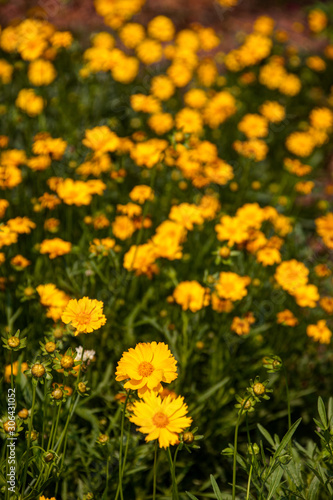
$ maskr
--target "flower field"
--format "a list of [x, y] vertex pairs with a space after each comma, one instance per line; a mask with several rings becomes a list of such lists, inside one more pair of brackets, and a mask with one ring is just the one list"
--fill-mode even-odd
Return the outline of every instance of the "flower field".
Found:
[[[94, 8], [106, 26], [82, 41], [69, 31], [58, 30], [42, 1], [24, 17], [0, 28], [0, 315], [2, 346], [0, 350], [0, 497], [6, 500], [224, 500], [277, 499], [330, 500], [333, 496], [332, 316], [333, 312], [333, 1], [303, 7], [303, 23], [294, 23], [293, 30], [312, 41], [306, 49], [291, 42], [291, 35], [265, 14], [258, 17], [248, 33], [234, 33], [234, 48], [225, 50], [220, 30], [196, 22], [184, 27], [162, 14], [143, 22], [139, 13], [145, 10], [145, 0], [94, 0]], [[217, 16], [237, 16], [238, 0], [211, 0]]]

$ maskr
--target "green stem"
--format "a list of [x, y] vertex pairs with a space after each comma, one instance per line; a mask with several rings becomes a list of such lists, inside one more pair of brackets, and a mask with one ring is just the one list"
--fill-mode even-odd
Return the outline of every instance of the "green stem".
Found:
[[175, 474], [175, 467], [172, 458], [170, 449], [170, 445], [167, 449], [167, 453], [170, 469], [171, 474], [172, 478], [172, 491], [173, 489], [172, 496], [172, 500], [179, 500], [178, 489]]
[[54, 421], [53, 423], [49, 440], [48, 449], [49, 450], [53, 450], [54, 444], [55, 439], [58, 427], [61, 410], [62, 404], [62, 402], [60, 402], [58, 409], [55, 425], [54, 427]]
[[154, 456], [153, 475], [153, 500], [156, 500], [156, 484], [157, 466], [157, 454], [158, 446], [158, 442], [156, 439], [155, 444]]
[[[291, 427], [291, 415], [290, 402], [290, 398], [289, 389], [287, 372], [285, 366], [283, 362], [283, 369], [285, 378], [286, 390], [287, 403], [288, 411], [288, 429], [292, 428]], [[291, 446], [291, 442], [290, 440], [290, 444]]]
[[44, 384], [44, 391], [43, 410], [43, 419], [42, 432], [42, 436], [41, 447], [44, 448], [44, 443], [45, 437], [44, 439], [46, 421], [47, 407], [47, 396], [48, 384], [45, 379]]
[[239, 415], [236, 423], [234, 439], [234, 445], [233, 466], [233, 472], [232, 493], [232, 500], [235, 500], [236, 494], [236, 473], [237, 455], [238, 433], [239, 426], [241, 418], [243, 414], [243, 410], [246, 404], [250, 397], [249, 395], [249, 397], [245, 399], [239, 411]]
[[253, 465], [253, 463], [251, 463], [251, 465], [248, 481], [247, 487], [247, 491], [246, 500], [249, 500], [250, 490], [251, 480]]
[[22, 485], [24, 486], [22, 488], [22, 492], [23, 496], [24, 494], [26, 483], [27, 474], [28, 466], [30, 452], [31, 438], [31, 433], [33, 425], [33, 421], [34, 411], [36, 396], [36, 387], [37, 383], [33, 380], [33, 388], [32, 403], [30, 419], [29, 424], [27, 449], [25, 466], [24, 469]]
[[116, 494], [115, 500], [117, 500], [120, 493], [120, 496], [121, 500], [124, 500], [123, 493], [122, 482], [125, 464], [125, 459], [123, 464], [122, 462], [123, 442], [124, 430], [124, 425], [126, 409], [130, 393], [130, 390], [127, 391], [126, 397], [122, 414], [121, 425], [120, 445], [119, 452], [119, 477], [118, 486]]

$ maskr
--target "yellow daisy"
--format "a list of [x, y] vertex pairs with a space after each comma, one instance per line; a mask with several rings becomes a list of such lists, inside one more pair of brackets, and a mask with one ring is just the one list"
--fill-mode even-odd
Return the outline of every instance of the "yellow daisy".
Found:
[[128, 352], [124, 352], [118, 364], [116, 372], [116, 380], [119, 381], [130, 379], [124, 384], [124, 389], [129, 389], [138, 390], [138, 394], [141, 398], [146, 391], [154, 391], [158, 392], [161, 388], [161, 382], [169, 383], [177, 378], [176, 360], [171, 353], [167, 345], [162, 342], [153, 342], [151, 343], [140, 343], [136, 345], [135, 349], [130, 348]]
[[145, 439], [147, 442], [157, 439], [159, 440], [159, 446], [165, 448], [178, 442], [180, 433], [192, 424], [192, 418], [186, 416], [188, 408], [184, 402], [184, 398], [180, 396], [175, 399], [170, 395], [163, 399], [158, 395], [153, 392], [147, 392], [140, 401], [135, 402], [132, 407], [133, 414], [130, 418], [130, 421], [139, 426], [139, 431], [147, 435]]
[[103, 302], [96, 300], [89, 299], [88, 297], [84, 297], [79, 300], [74, 299], [69, 301], [61, 317], [62, 321], [67, 324], [70, 323], [76, 330], [73, 335], [77, 335], [80, 333], [89, 333], [98, 329], [106, 323], [106, 318], [103, 313]]

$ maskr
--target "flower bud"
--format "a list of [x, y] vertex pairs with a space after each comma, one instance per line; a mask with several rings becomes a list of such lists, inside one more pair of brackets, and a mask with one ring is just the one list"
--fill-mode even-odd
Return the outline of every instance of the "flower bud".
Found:
[[258, 382], [253, 385], [253, 391], [256, 396], [260, 396], [264, 394], [266, 392], [266, 388], [265, 387], [262, 383]]
[[14, 336], [13, 336], [8, 339], [8, 346], [12, 348], [14, 348], [18, 347], [20, 343], [20, 339], [18, 337]]
[[51, 462], [54, 458], [54, 454], [50, 452], [49, 452], [45, 454], [43, 458], [46, 463], [47, 463]]
[[45, 366], [44, 368], [43, 364], [37, 363], [32, 366], [31, 371], [32, 375], [36, 378], [42, 378], [45, 373]]
[[63, 395], [63, 391], [59, 388], [58, 388], [54, 390], [53, 390], [51, 394], [52, 396], [55, 400], [59, 400], [62, 399]]
[[54, 342], [50, 341], [45, 344], [45, 349], [48, 353], [52, 353], [54, 352], [56, 348], [56, 344]]
[[73, 357], [66, 355], [64, 355], [61, 360], [61, 364], [62, 368], [67, 369], [71, 369], [74, 365], [74, 361]]
[[85, 383], [81, 382], [78, 384], [78, 388], [79, 392], [84, 393], [86, 392], [87, 388]]
[[29, 415], [29, 411], [25, 408], [24, 408], [18, 412], [18, 416], [22, 419], [24, 420], [27, 419]]
[[189, 444], [191, 444], [194, 440], [194, 436], [192, 432], [185, 432], [183, 435], [183, 439], [184, 443]]

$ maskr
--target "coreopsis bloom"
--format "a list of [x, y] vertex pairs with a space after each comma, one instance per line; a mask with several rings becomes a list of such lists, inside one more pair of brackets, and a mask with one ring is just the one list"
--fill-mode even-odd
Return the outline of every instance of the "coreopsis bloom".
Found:
[[233, 115], [237, 110], [236, 105], [236, 101], [234, 97], [230, 92], [226, 91], [217, 92], [213, 97], [209, 99], [205, 108], [204, 109], [204, 121], [212, 128], [217, 128], [221, 124], [229, 117]]
[[333, 126], [333, 115], [332, 111], [328, 108], [316, 108], [312, 110], [310, 114], [309, 119], [311, 126], [317, 129], [331, 129]]
[[57, 289], [55, 285], [51, 283], [37, 286], [36, 290], [40, 296], [40, 300], [41, 304], [47, 308], [46, 316], [54, 321], [58, 321], [60, 319], [63, 312], [70, 298], [66, 293], [61, 290]]
[[15, 232], [19, 234], [28, 234], [30, 233], [32, 229], [36, 228], [36, 224], [27, 217], [23, 216], [25, 217], [17, 217], [13, 219], [9, 219], [7, 222], [8, 227], [12, 230], [11, 231]]
[[183, 432], [186, 428], [190, 426], [192, 422], [192, 418], [186, 416], [188, 408], [184, 402], [184, 398], [180, 396], [176, 398], [169, 395], [162, 399], [160, 395], [156, 395], [153, 391], [144, 395], [143, 400], [134, 402], [132, 409], [132, 414], [129, 420], [139, 427], [139, 431], [147, 435], [145, 439], [147, 442], [158, 439], [160, 448], [166, 448], [179, 442], [179, 433]]
[[137, 202], [141, 204], [145, 203], [145, 201], [150, 200], [151, 202], [154, 198], [154, 193], [151, 187], [146, 185], [137, 185], [130, 191], [129, 196], [131, 200]]
[[314, 308], [320, 297], [319, 295], [318, 288], [314, 285], [309, 284], [307, 285], [300, 286], [293, 292], [293, 296], [294, 296], [297, 303], [300, 307], [307, 307]]
[[31, 264], [31, 261], [30, 261], [23, 256], [21, 255], [15, 255], [10, 261], [11, 265], [16, 268], [21, 269], [23, 269], [27, 267]]
[[254, 139], [263, 137], [267, 136], [268, 132], [268, 120], [263, 116], [256, 114], [246, 114], [238, 124], [238, 129], [246, 135], [248, 139]]
[[322, 238], [325, 244], [328, 248], [333, 248], [333, 214], [332, 212], [328, 213], [328, 214], [317, 219], [315, 219], [316, 228], [317, 232]]
[[245, 318], [235, 317], [234, 316], [230, 329], [240, 336], [245, 335], [246, 335], [250, 333], [251, 324], [245, 316]]
[[[123, 44], [128, 48], [134, 49], [142, 42], [145, 37], [145, 29], [141, 24], [137, 23], [128, 23], [122, 27], [120, 31], [119, 36]], [[108, 47], [111, 48], [113, 47]]]
[[248, 276], [239, 276], [238, 274], [231, 272], [221, 272], [218, 280], [215, 286], [216, 291], [219, 297], [223, 299], [230, 299], [231, 301], [235, 301], [240, 300], [248, 294], [246, 287], [250, 284], [251, 280]]
[[118, 238], [122, 240], [124, 240], [132, 236], [136, 228], [134, 223], [129, 217], [125, 215], [120, 215], [122, 216], [117, 216], [112, 224], [113, 235]]
[[293, 327], [297, 325], [298, 325], [299, 321], [298, 320], [293, 314], [290, 310], [286, 309], [285, 310], [278, 313], [277, 314], [277, 323], [285, 326], [289, 326]]
[[60, 238], [55, 238], [51, 239], [46, 239], [41, 242], [40, 247], [40, 254], [49, 254], [49, 258], [52, 259], [70, 253], [72, 246], [71, 242], [64, 241]]
[[159, 392], [162, 387], [161, 382], [169, 383], [177, 378], [177, 370], [176, 366], [177, 362], [166, 344], [162, 342], [153, 342], [149, 343], [138, 343], [135, 348], [131, 348], [126, 352], [124, 352], [117, 366], [116, 375], [116, 381], [122, 381], [127, 380], [124, 385], [124, 389], [138, 390], [138, 394], [141, 398], [145, 393], [152, 391]]
[[150, 242], [139, 246], [135, 245], [132, 245], [129, 250], [124, 256], [124, 260], [123, 265], [126, 270], [131, 271], [135, 271], [136, 276], [145, 275], [151, 279], [153, 275], [158, 273], [159, 269], [155, 262], [157, 257], [154, 246]]
[[331, 275], [331, 271], [326, 264], [317, 264], [314, 269], [317, 276], [321, 278], [327, 277]]
[[259, 139], [251, 139], [247, 141], [240, 141], [238, 140], [233, 143], [233, 147], [235, 151], [245, 157], [250, 158], [258, 162], [264, 160], [266, 157], [268, 152], [268, 148], [267, 144], [263, 141]]
[[[5, 370], [4, 377], [6, 382], [9, 383], [11, 379], [11, 375], [12, 371], [11, 368], [11, 364], [5, 366]], [[15, 377], [18, 373], [18, 369], [19, 363], [20, 362], [17, 361], [13, 362], [13, 374]], [[21, 365], [21, 373], [24, 373], [29, 367], [27, 363], [26, 362], [22, 362]]]
[[3, 84], [9, 84], [12, 80], [12, 75], [14, 68], [11, 64], [10, 64], [4, 59], [0, 59], [0, 79]]
[[181, 305], [183, 310], [191, 310], [192, 312], [196, 312], [209, 304], [209, 289], [205, 288], [196, 281], [185, 281], [178, 284], [173, 293], [173, 296], [177, 304]]
[[166, 75], [158, 75], [153, 77], [151, 81], [151, 87], [150, 91], [152, 95], [163, 101], [168, 100], [173, 95], [175, 91], [175, 87], [171, 79]]
[[200, 109], [206, 105], [207, 101], [207, 96], [205, 91], [201, 89], [190, 89], [184, 96], [184, 100], [187, 106], [191, 108]]
[[15, 105], [22, 110], [32, 117], [39, 115], [43, 111], [44, 105], [44, 101], [42, 97], [35, 94], [34, 89], [21, 89], [19, 93], [15, 102]]
[[311, 10], [308, 16], [308, 21], [309, 27], [312, 32], [317, 33], [321, 32], [327, 26], [328, 20], [326, 14], [320, 9], [313, 9], [315, 10]]
[[90, 186], [86, 182], [80, 181], [75, 181], [69, 178], [65, 179], [58, 183], [56, 190], [59, 198], [63, 200], [65, 204], [70, 205], [82, 206], [83, 205], [89, 205], [92, 200], [92, 194]]
[[278, 249], [273, 247], [267, 246], [264, 247], [258, 250], [256, 257], [258, 262], [263, 264], [264, 267], [269, 266], [280, 263], [281, 261], [281, 255]]
[[284, 120], [286, 114], [285, 111], [285, 107], [279, 104], [278, 102], [274, 101], [266, 101], [260, 106], [259, 110], [262, 115], [269, 121], [273, 123], [278, 123]]
[[306, 63], [308, 67], [314, 71], [320, 72], [325, 70], [326, 68], [326, 63], [321, 57], [317, 56], [311, 56], [307, 58], [306, 59]]
[[323, 310], [329, 314], [332, 314], [333, 312], [333, 297], [322, 297], [319, 302], [320, 306]]
[[197, 111], [193, 109], [184, 107], [181, 111], [179, 111], [176, 116], [175, 121], [176, 128], [180, 130], [185, 133], [189, 133], [198, 134], [202, 131], [203, 125], [201, 114]]
[[310, 156], [315, 146], [314, 140], [311, 135], [307, 132], [301, 132], [297, 131], [289, 135], [286, 141], [286, 146], [289, 151], [297, 156], [304, 157]]
[[312, 167], [311, 166], [302, 164], [299, 160], [295, 159], [293, 160], [289, 158], [285, 158], [284, 161], [284, 167], [291, 173], [296, 175], [300, 177], [307, 175], [312, 171]]
[[290, 293], [292, 293], [298, 289], [296, 288], [306, 285], [308, 281], [308, 277], [309, 271], [305, 265], [301, 262], [300, 262], [295, 259], [290, 260], [282, 262], [277, 268], [274, 276], [277, 282], [282, 288]]
[[193, 230], [195, 224], [203, 224], [203, 217], [199, 208], [199, 207], [193, 204], [185, 203], [181, 203], [180, 205], [176, 205], [171, 208], [169, 216], [170, 219], [176, 222], [181, 226], [188, 230]]
[[326, 325], [326, 321], [324, 320], [319, 320], [316, 324], [312, 324], [307, 326], [307, 330], [306, 331], [308, 336], [313, 338], [313, 340], [318, 341], [321, 343], [324, 343], [329, 344], [331, 339], [332, 333]]
[[4, 217], [6, 211], [9, 205], [9, 202], [5, 199], [0, 199], [0, 218]]
[[158, 135], [163, 135], [170, 131], [173, 127], [174, 121], [172, 115], [169, 113], [156, 113], [151, 116], [148, 120], [148, 124], [151, 129]]
[[33, 61], [29, 64], [28, 73], [28, 77], [30, 82], [35, 86], [39, 86], [48, 85], [53, 82], [57, 75], [57, 73], [52, 63], [48, 61], [42, 59], [38, 59]]
[[215, 229], [217, 234], [217, 239], [220, 241], [228, 241], [228, 246], [232, 247], [235, 243], [240, 244], [249, 239], [249, 227], [245, 220], [238, 217], [231, 217], [226, 215], [221, 217], [220, 224], [215, 225]]
[[152, 19], [148, 24], [147, 29], [149, 36], [163, 42], [171, 41], [174, 38], [175, 28], [172, 22], [168, 17], [160, 15]]
[[94, 299], [90, 299], [84, 296], [81, 300], [73, 299], [69, 301], [61, 317], [62, 321], [66, 324], [69, 324], [76, 329], [74, 335], [76, 336], [80, 333], [90, 333], [93, 331], [98, 329], [106, 323], [106, 318], [103, 312], [103, 302]]

